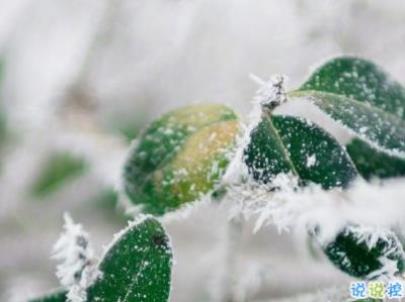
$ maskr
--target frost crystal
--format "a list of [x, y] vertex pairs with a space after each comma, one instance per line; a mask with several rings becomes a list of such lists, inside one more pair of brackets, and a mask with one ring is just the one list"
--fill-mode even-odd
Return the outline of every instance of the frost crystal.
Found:
[[317, 155], [313, 154], [312, 155], [307, 157], [306, 161], [306, 165], [308, 168], [313, 167], [316, 163], [316, 156]]
[[67, 297], [69, 302], [82, 302], [86, 301], [86, 288], [93, 283], [100, 273], [96, 266], [97, 262], [93, 250], [89, 245], [89, 237], [80, 224], [75, 224], [69, 214], [65, 213], [64, 216], [64, 231], [54, 246], [52, 257], [61, 263], [57, 267], [56, 274], [62, 286], [64, 286], [68, 291]]
[[[262, 185], [249, 180], [244, 183], [230, 186], [226, 198], [233, 202], [234, 206], [231, 210], [234, 217], [241, 214], [247, 219], [256, 219], [256, 231], [265, 225], [274, 224], [281, 231], [288, 231], [296, 229], [310, 229], [318, 225], [322, 225], [322, 232], [317, 235], [320, 242], [326, 243], [333, 239], [339, 230], [350, 222], [355, 222], [359, 225], [367, 225], [374, 228], [389, 229], [392, 225], [403, 221], [402, 213], [405, 209], [402, 199], [398, 197], [405, 195], [405, 189], [402, 178], [385, 182], [369, 183], [359, 180], [355, 181], [347, 190], [336, 189], [325, 191], [319, 185], [311, 184], [305, 187], [299, 187], [296, 179], [293, 175], [279, 174], [271, 184]], [[365, 241], [373, 247], [376, 238], [382, 234], [373, 232], [374, 236], [370, 236], [370, 232], [365, 232], [368, 236]], [[280, 188], [275, 192], [274, 187]]]

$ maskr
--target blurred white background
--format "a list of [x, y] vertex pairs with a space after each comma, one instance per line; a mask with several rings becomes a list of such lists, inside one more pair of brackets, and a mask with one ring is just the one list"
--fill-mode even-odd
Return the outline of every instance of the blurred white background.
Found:
[[[375, 60], [401, 82], [405, 84], [405, 2], [401, 0], [370, 1], [362, 0], [331, 1], [325, 0], [140, 0], [0, 0], [0, 60], [3, 67], [0, 86], [0, 108], [7, 121], [7, 138], [0, 141], [0, 300], [15, 302], [46, 292], [58, 285], [54, 272], [54, 262], [50, 260], [51, 248], [61, 231], [63, 211], [67, 211], [90, 232], [99, 251], [126, 223], [122, 210], [116, 210], [113, 189], [119, 180], [121, 164], [130, 142], [140, 128], [163, 112], [182, 105], [198, 102], [221, 102], [235, 108], [243, 118], [249, 112], [250, 102], [257, 87], [248, 77], [250, 72], [264, 78], [277, 73], [289, 76], [288, 88], [292, 89], [304, 81], [310, 70], [329, 57], [342, 54], [353, 54]], [[246, 289], [248, 301], [268, 301], [333, 286], [346, 286], [348, 280], [322, 258], [312, 257], [302, 234], [279, 234], [270, 226], [253, 235], [251, 226], [246, 224], [239, 254], [240, 287]], [[165, 224], [172, 238], [176, 256], [172, 302], [211, 301], [220, 277], [225, 248], [223, 235], [228, 213], [222, 206], [200, 205], [185, 217], [167, 220]], [[35, 193], [33, 187], [54, 155], [67, 153], [83, 161], [85, 167], [68, 179], [44, 192]]]

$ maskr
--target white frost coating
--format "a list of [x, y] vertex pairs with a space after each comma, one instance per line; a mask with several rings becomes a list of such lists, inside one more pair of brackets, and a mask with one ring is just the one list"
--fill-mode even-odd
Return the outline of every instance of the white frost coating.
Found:
[[67, 299], [68, 302], [82, 302], [86, 301], [86, 288], [89, 286], [99, 277], [100, 273], [96, 267], [97, 261], [93, 250], [89, 244], [89, 235], [85, 232], [80, 224], [75, 224], [69, 214], [65, 212], [64, 217], [65, 222], [64, 227], [64, 231], [54, 246], [52, 258], [53, 258], [61, 262], [57, 267], [56, 274], [60, 281], [61, 285], [68, 290]]
[[159, 221], [163, 223], [164, 224], [169, 223], [173, 221], [184, 220], [186, 219], [194, 213], [198, 213], [200, 211], [205, 208], [208, 208], [212, 206], [212, 196], [209, 194], [204, 194], [194, 201], [187, 203], [184, 204], [175, 211], [169, 212], [159, 218]]
[[313, 167], [316, 163], [316, 156], [317, 155], [313, 154], [312, 155], [307, 157], [306, 161], [306, 165], [308, 168]]
[[[397, 196], [404, 196], [405, 192], [404, 179], [399, 179], [388, 183], [370, 184], [360, 180], [347, 190], [334, 190], [326, 191], [314, 184], [304, 188], [299, 188], [290, 175], [280, 174], [274, 180], [280, 184], [280, 190], [272, 191], [269, 186], [259, 185], [249, 182], [236, 186], [230, 187], [226, 198], [236, 203], [231, 211], [233, 216], [242, 214], [247, 219], [251, 218], [256, 219], [255, 232], [265, 225], [274, 224], [279, 231], [302, 230], [312, 231], [317, 228], [317, 240], [321, 246], [327, 246], [343, 228], [347, 228], [354, 233], [359, 243], [364, 242], [370, 249], [374, 247], [379, 239], [385, 242], [391, 242], [398, 239], [390, 229], [393, 225], [398, 224], [402, 221], [405, 210], [403, 199]], [[378, 259], [382, 267], [377, 271], [371, 272], [367, 279], [372, 279], [377, 277], [382, 280], [392, 278], [398, 270], [396, 261], [392, 259], [392, 255], [397, 255], [401, 253], [405, 256], [400, 244], [393, 243]], [[347, 226], [351, 223], [357, 227], [351, 228]], [[341, 259], [346, 259], [344, 254]]]
[[[396, 224], [400, 224], [403, 219], [403, 214], [405, 210], [405, 204], [400, 196], [404, 196], [405, 192], [404, 179], [401, 178], [379, 183], [369, 183], [359, 180], [346, 190], [337, 189], [326, 191], [317, 185], [312, 185], [302, 188], [297, 187], [295, 178], [285, 174], [279, 174], [274, 181], [281, 190], [271, 191], [268, 185], [262, 185], [252, 182], [230, 186], [227, 199], [238, 201], [233, 210], [234, 214], [241, 213], [248, 219], [252, 217], [257, 218], [255, 231], [268, 224], [275, 224], [280, 231], [286, 231], [296, 228], [312, 228], [319, 224], [323, 227], [319, 237], [322, 242], [329, 242], [341, 228], [351, 222], [372, 227], [389, 228]], [[376, 238], [370, 235], [367, 240], [372, 246]]]
[[[326, 115], [332, 119], [343, 129], [349, 134], [353, 136], [353, 137], [357, 137], [364, 141], [378, 151], [389, 155], [395, 157], [405, 159], [405, 153], [397, 149], [390, 149], [386, 148], [371, 140], [366, 134], [369, 128], [365, 127], [359, 128], [358, 133], [351, 128], [346, 125], [341, 119], [337, 119], [330, 113], [326, 111], [323, 111]], [[314, 96], [305, 96], [299, 95], [301, 96], [294, 96], [294, 98], [299, 99], [305, 100], [320, 108], [315, 100]]]

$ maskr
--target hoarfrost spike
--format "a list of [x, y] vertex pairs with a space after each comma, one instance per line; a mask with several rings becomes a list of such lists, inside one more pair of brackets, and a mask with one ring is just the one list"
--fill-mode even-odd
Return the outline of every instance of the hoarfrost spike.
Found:
[[52, 258], [60, 262], [57, 266], [56, 274], [62, 286], [68, 290], [67, 296], [68, 302], [82, 302], [86, 301], [86, 288], [100, 275], [96, 267], [97, 261], [93, 250], [89, 243], [89, 236], [80, 224], [75, 224], [69, 213], [64, 213], [64, 231], [53, 247], [53, 251]]

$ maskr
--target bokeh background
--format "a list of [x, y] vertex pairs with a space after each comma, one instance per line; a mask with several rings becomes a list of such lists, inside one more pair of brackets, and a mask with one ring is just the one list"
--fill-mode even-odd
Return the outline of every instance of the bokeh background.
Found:
[[[248, 114], [257, 85], [249, 79], [250, 72], [266, 79], [273, 74], [287, 74], [289, 89], [297, 87], [314, 67], [327, 58], [342, 54], [353, 54], [375, 60], [401, 82], [405, 84], [405, 2], [401, 0], [370, 1], [362, 0], [331, 1], [327, 0], [77, 0], [0, 0], [0, 7], [0, 247], [0, 301], [26, 301], [27, 297], [39, 295], [59, 285], [54, 273], [55, 262], [50, 259], [52, 246], [61, 232], [63, 212], [67, 211], [88, 230], [98, 251], [109, 242], [113, 234], [125, 226], [128, 218], [118, 204], [115, 189], [119, 184], [121, 166], [132, 140], [143, 126], [164, 112], [179, 106], [200, 102], [219, 102], [234, 107], [243, 118]], [[301, 301], [321, 300], [304, 294], [326, 288], [347, 287], [349, 279], [339, 272], [308, 246], [307, 238], [300, 233], [279, 233], [270, 225], [253, 235], [251, 221], [244, 225], [243, 239], [237, 251], [236, 280], [247, 301], [280, 301], [299, 294]], [[173, 242], [175, 259], [172, 302], [213, 301], [224, 277], [223, 264], [227, 254], [227, 241], [224, 237], [229, 210], [217, 205], [202, 204], [185, 214], [163, 220]]]

